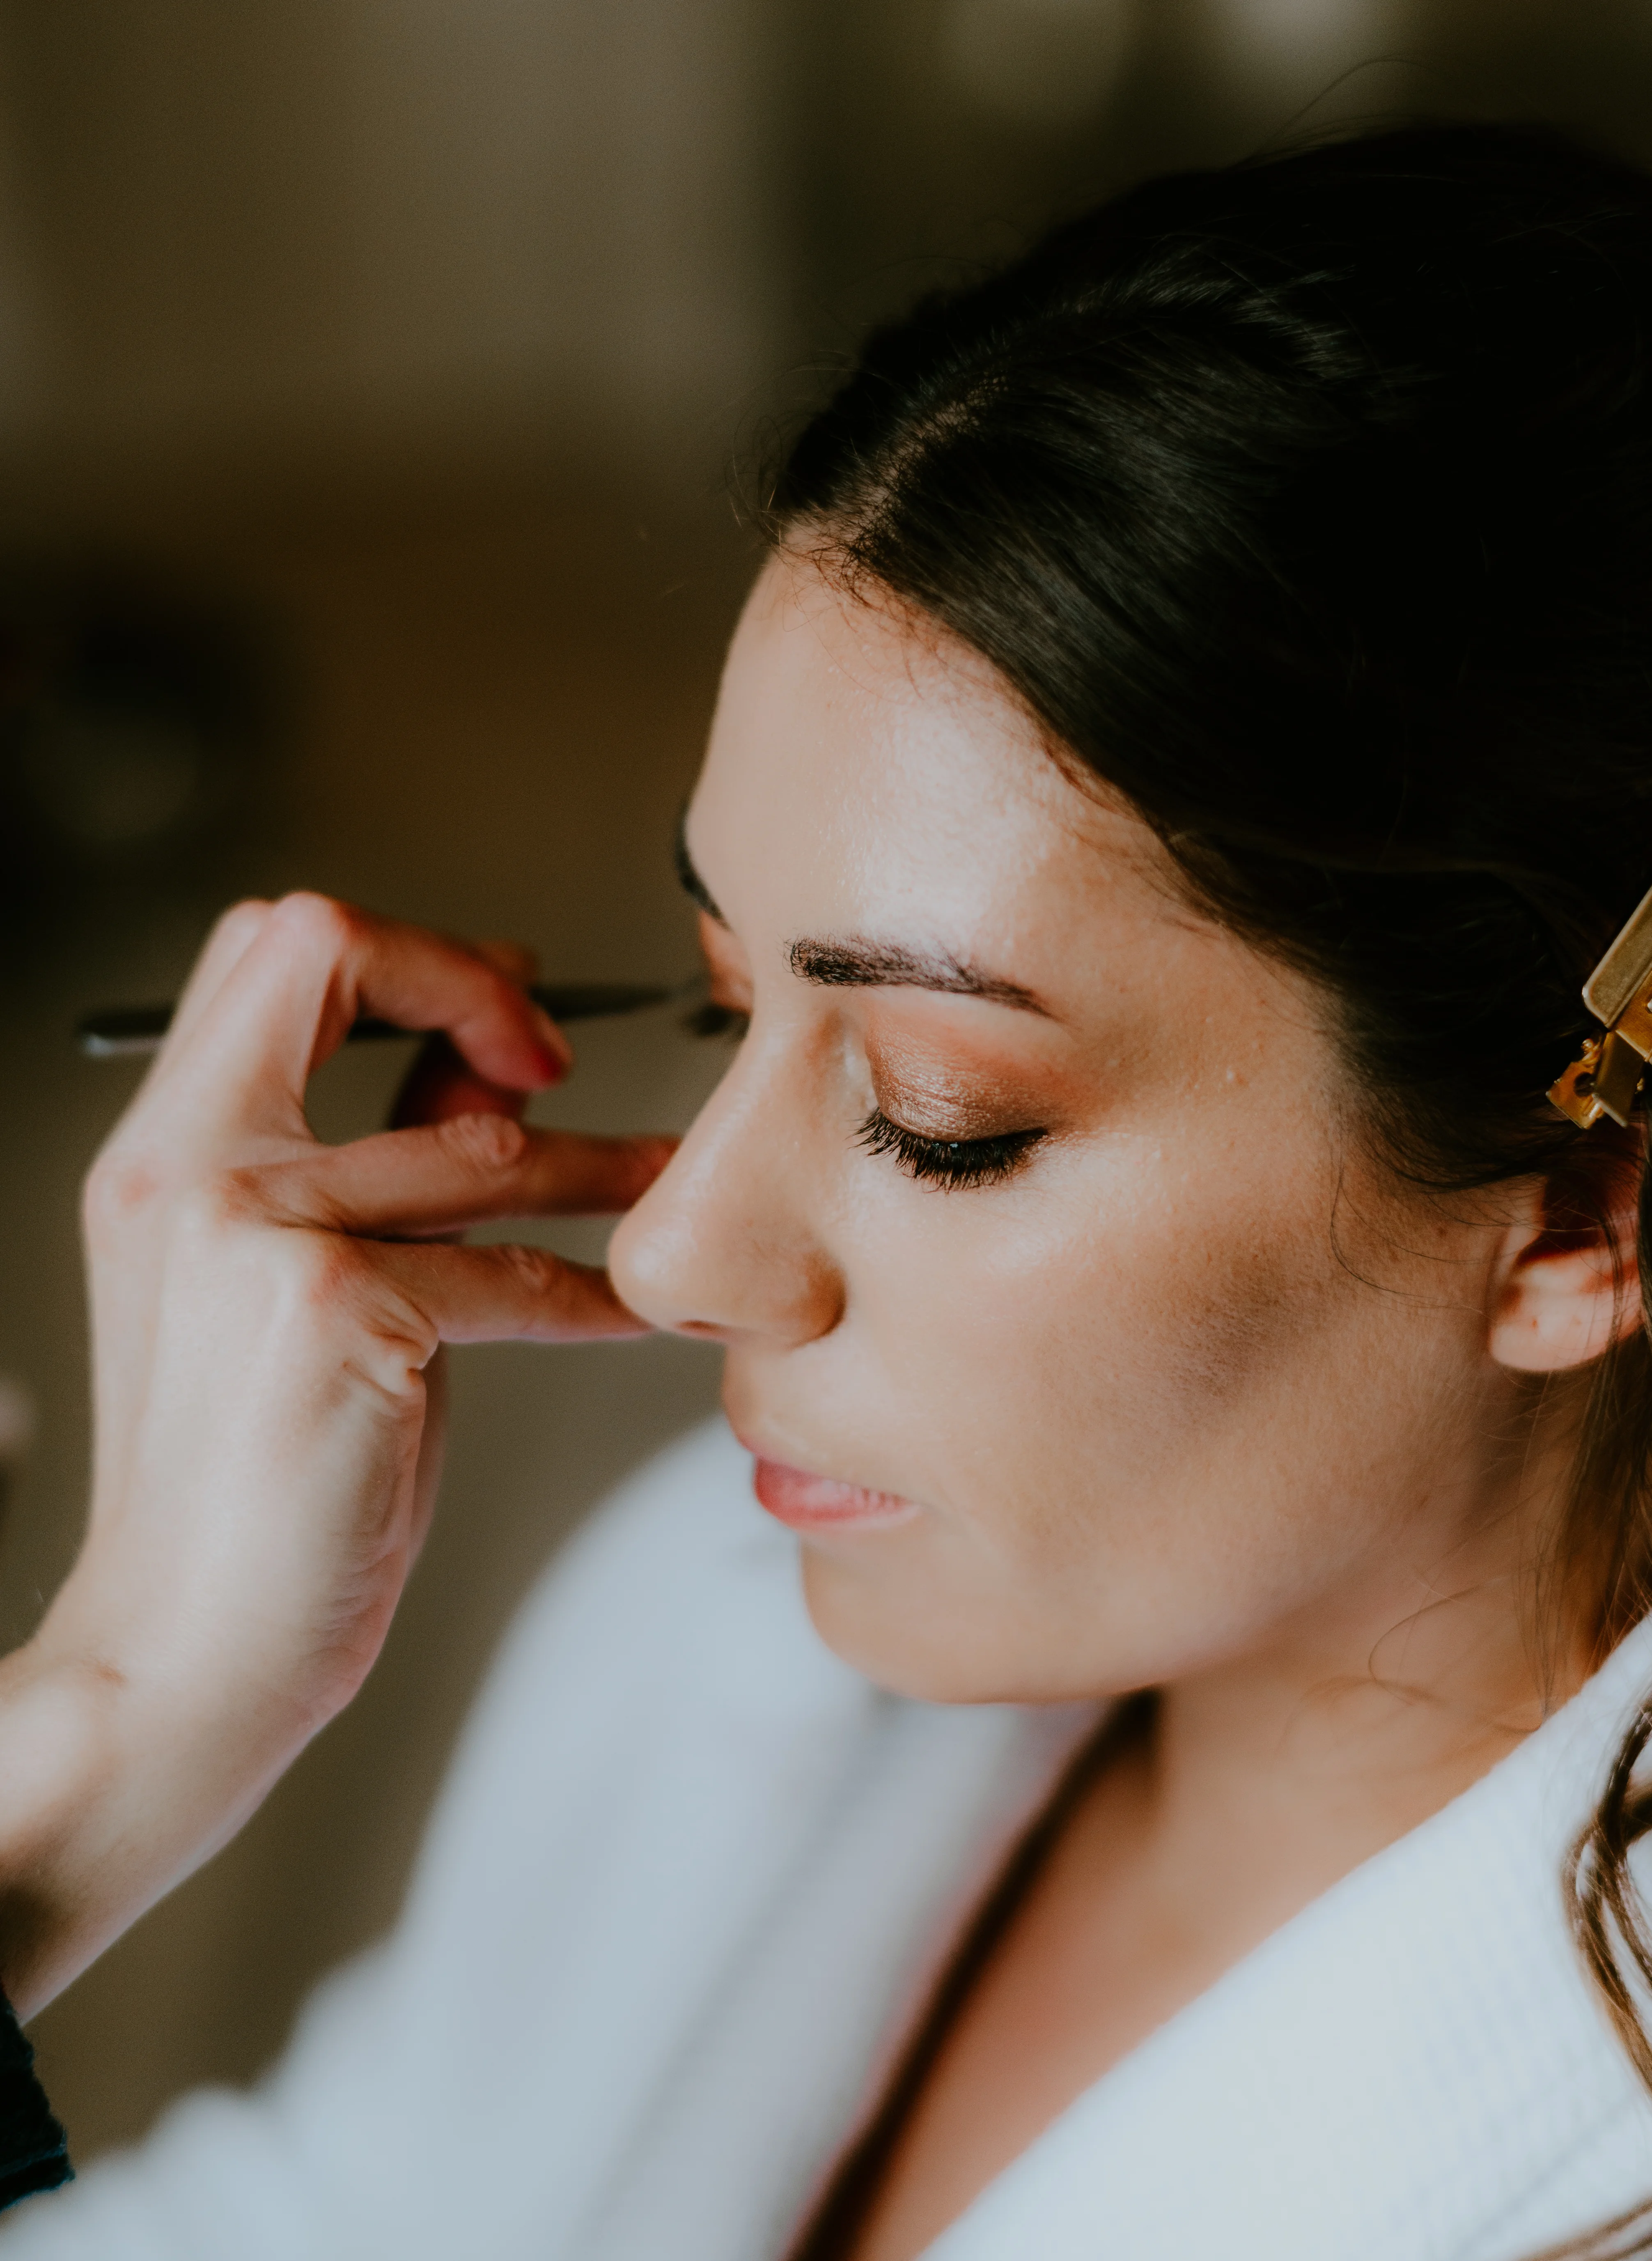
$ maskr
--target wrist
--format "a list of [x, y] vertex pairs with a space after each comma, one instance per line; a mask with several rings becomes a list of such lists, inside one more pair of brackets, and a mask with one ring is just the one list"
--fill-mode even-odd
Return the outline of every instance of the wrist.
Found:
[[336, 1710], [312, 1698], [305, 1675], [254, 1625], [240, 1623], [214, 1609], [203, 1595], [146, 1586], [118, 1547], [90, 1540], [22, 1656], [33, 1676], [59, 1676], [66, 1685], [83, 1686], [109, 1731], [120, 1779], [175, 1802], [179, 1784], [194, 1784], [208, 1808], [236, 1804], [243, 1790], [282, 1770]]
[[0, 1662], [0, 1984], [21, 2016], [31, 2016], [155, 1902], [221, 1846], [249, 1816], [313, 1728], [291, 1708], [259, 1700], [255, 1690], [171, 1669], [164, 1649], [147, 1642], [134, 1654], [94, 1618], [70, 1581], [32, 1641]]

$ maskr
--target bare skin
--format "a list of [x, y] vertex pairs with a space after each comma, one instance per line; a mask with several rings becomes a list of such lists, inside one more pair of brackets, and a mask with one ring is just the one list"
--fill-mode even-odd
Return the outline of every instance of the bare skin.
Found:
[[[1540, 1427], [1528, 1377], [1594, 1356], [1613, 1325], [1606, 1251], [1545, 1238], [1540, 1188], [1446, 1203], [1406, 1191], [1359, 1140], [1357, 1109], [1321, 998], [1189, 909], [1144, 826], [1071, 785], [985, 664], [886, 607], [844, 601], [807, 565], [772, 565], [737, 636], [686, 838], [717, 915], [702, 922], [720, 994], [752, 1018], [736, 1061], [672, 1164], [621, 1225], [610, 1258], [624, 1300], [655, 1322], [724, 1342], [730, 1419], [759, 1457], [759, 1495], [800, 1524], [807, 1599], [822, 1637], [879, 1683], [938, 1701], [1095, 1699], [1158, 1689], [1153, 1738], [1098, 1784], [953, 2032], [880, 2194], [858, 2261], [916, 2256], [1085, 2086], [1326, 1886], [1452, 1798], [1514, 1745], [1588, 1670], [1589, 1626], [1533, 1641], [1527, 1576], [1558, 1508], [1565, 1388]], [[872, 1110], [944, 1143], [1041, 1131], [995, 1182], [927, 1183], [855, 1135]], [[937, 994], [923, 965], [979, 969], [995, 994]]]

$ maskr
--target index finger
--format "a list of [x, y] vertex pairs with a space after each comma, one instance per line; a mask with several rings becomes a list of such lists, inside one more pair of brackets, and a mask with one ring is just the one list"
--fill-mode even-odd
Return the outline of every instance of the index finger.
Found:
[[219, 916], [198, 955], [173, 1013], [162, 1051], [176, 1049], [200, 1017], [230, 971], [259, 932], [273, 908], [268, 901], [248, 900], [238, 902]]
[[532, 1091], [558, 1079], [571, 1054], [554, 1025], [514, 982], [480, 955], [446, 937], [315, 894], [294, 894], [277, 901], [217, 987], [155, 1080], [155, 1096], [185, 1109], [190, 1134], [210, 1137], [230, 1128], [302, 1134], [304, 1087], [312, 1071], [336, 1048], [356, 1017], [371, 1014], [413, 1031], [442, 1030], [479, 1077], [510, 1090]]

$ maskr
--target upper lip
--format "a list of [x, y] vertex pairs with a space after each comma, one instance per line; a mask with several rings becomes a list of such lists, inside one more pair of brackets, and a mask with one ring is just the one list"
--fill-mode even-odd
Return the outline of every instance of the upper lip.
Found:
[[886, 1491], [887, 1488], [862, 1482], [859, 1479], [814, 1465], [797, 1456], [794, 1448], [772, 1449], [731, 1421], [730, 1425], [738, 1443], [756, 1459], [787, 1467], [825, 1482], [843, 1484], [846, 1487], [873, 1492], [884, 1492], [890, 1497], [902, 1497]]
[[[803, 1463], [794, 1457], [791, 1449], [779, 1450], [772, 1449], [747, 1429], [730, 1421], [730, 1426], [738, 1444], [756, 1459], [776, 1461], [790, 1467], [803, 1468]], [[816, 1469], [804, 1469], [807, 1474], [824, 1475], [823, 1471]]]

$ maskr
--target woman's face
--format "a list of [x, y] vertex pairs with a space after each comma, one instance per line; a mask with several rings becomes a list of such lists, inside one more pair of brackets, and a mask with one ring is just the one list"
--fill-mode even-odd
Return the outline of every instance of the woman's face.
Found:
[[686, 839], [716, 915], [702, 921], [717, 998], [751, 1018], [727, 1074], [671, 1166], [616, 1235], [611, 1260], [621, 1294], [652, 1322], [724, 1344], [729, 1419], [758, 1459], [758, 1497], [801, 1532], [808, 1606], [828, 1642], [886, 1686], [944, 1699], [1090, 1697], [1159, 1683], [1272, 1644], [1330, 1654], [1373, 1614], [1414, 1606], [1417, 1579], [1448, 1575], [1505, 1475], [1488, 1447], [1509, 1383], [1484, 1348], [1494, 1231], [1401, 1193], [1349, 1135], [1338, 1065], [1311, 988], [1186, 908], [1146, 828], [1068, 783], [984, 661], [887, 607], [841, 599], [811, 567], [777, 560], [761, 578], [736, 636]]

